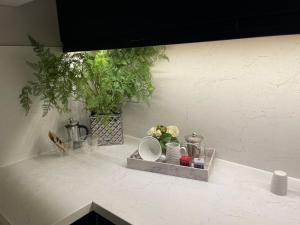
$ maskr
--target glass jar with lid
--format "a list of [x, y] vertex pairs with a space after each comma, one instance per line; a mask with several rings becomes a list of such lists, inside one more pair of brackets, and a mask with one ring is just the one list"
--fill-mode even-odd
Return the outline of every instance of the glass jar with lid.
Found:
[[192, 132], [192, 134], [190, 135], [186, 135], [185, 138], [186, 144], [188, 155], [194, 158], [194, 157], [198, 157], [200, 153], [201, 143], [203, 141], [204, 137], [200, 135], [199, 136], [196, 132]]

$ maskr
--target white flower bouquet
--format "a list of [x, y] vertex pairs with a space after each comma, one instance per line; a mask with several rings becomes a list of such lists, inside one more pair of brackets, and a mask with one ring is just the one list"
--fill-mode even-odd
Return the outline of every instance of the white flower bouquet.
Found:
[[179, 142], [178, 140], [179, 130], [177, 126], [170, 126], [158, 125], [154, 127], [153, 127], [148, 130], [147, 135], [154, 137], [159, 140], [161, 146], [163, 151], [165, 151], [166, 147], [166, 143], [171, 142]]

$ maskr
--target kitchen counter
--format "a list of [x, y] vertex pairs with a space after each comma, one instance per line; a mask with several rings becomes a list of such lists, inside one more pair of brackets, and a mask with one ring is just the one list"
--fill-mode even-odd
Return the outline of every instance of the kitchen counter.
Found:
[[123, 224], [127, 223], [141, 225], [193, 224], [218, 225], [286, 225], [300, 225], [300, 180], [289, 177], [289, 188], [287, 196], [278, 196], [270, 193], [269, 189], [272, 173], [218, 159], [215, 162], [215, 167], [210, 178], [209, 182], [194, 180], [135, 170], [126, 168], [126, 157], [136, 150], [139, 139], [126, 136], [124, 145], [98, 147], [93, 150], [86, 148], [81, 149], [64, 156], [54, 152], [20, 162], [0, 169], [0, 214], [12, 225], [57, 225], [70, 224], [82, 216], [93, 210], [111, 219], [116, 223]]

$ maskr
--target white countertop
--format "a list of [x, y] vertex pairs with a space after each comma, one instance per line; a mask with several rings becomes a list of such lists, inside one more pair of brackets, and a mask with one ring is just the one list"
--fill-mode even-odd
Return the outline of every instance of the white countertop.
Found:
[[104, 214], [107, 210], [132, 224], [143, 225], [193, 224], [218, 225], [286, 225], [300, 225], [300, 180], [289, 178], [288, 196], [278, 196], [270, 193], [269, 188], [272, 173], [218, 159], [217, 160], [209, 182], [188, 179], [141, 171], [126, 168], [126, 159], [137, 147], [139, 139], [126, 137], [124, 145], [100, 147], [92, 151], [85, 149], [80, 150], [65, 156], [58, 154], [50, 154], [23, 161], [0, 169], [0, 213], [13, 225], [58, 225], [69, 224], [93, 209]]

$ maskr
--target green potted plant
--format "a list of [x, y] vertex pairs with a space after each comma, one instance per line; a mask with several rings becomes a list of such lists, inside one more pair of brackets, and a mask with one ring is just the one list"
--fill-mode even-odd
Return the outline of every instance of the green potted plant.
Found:
[[88, 52], [66, 53], [58, 52], [54, 53], [30, 37], [29, 38], [38, 59], [36, 63], [27, 62], [34, 70], [35, 79], [29, 82], [22, 90], [20, 97], [20, 102], [27, 114], [32, 103], [31, 96], [39, 96], [43, 103], [43, 117], [54, 107], [61, 112], [65, 112], [70, 111], [69, 103], [70, 99], [74, 99], [83, 102], [86, 108], [91, 114], [91, 129], [92, 133], [99, 136], [99, 144], [123, 143], [121, 114], [123, 105], [129, 101], [133, 101], [138, 102], [147, 101], [152, 94], [154, 89], [152, 82], [150, 69], [159, 59], [168, 59], [164, 53], [165, 47], [159, 46], [105, 50]]

